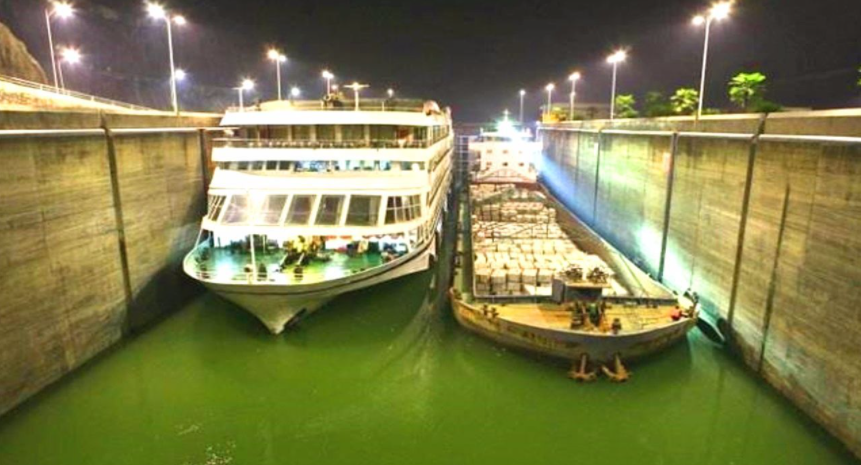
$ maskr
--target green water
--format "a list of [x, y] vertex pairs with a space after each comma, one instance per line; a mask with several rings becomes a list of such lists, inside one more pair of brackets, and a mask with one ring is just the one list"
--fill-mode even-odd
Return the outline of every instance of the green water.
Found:
[[853, 458], [832, 438], [695, 331], [685, 343], [659, 357], [634, 367], [633, 381], [621, 386], [605, 381], [581, 386], [565, 378], [566, 366], [503, 349], [459, 328], [446, 307], [433, 305], [443, 295], [432, 271], [339, 298], [285, 335], [273, 337], [258, 322], [234, 306], [208, 293], [141, 335], [96, 360], [0, 420], [0, 463], [4, 464], [500, 464], [854, 464]]

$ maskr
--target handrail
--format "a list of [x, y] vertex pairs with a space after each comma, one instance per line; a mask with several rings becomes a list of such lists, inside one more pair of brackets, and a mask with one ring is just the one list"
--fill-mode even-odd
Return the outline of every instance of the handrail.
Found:
[[[356, 111], [354, 100], [347, 99], [334, 102], [325, 102], [321, 100], [288, 100], [246, 105], [242, 107], [232, 106], [228, 108], [226, 112], [237, 112], [235, 113], [266, 111], [336, 111], [349, 112]], [[358, 111], [381, 112], [425, 112], [425, 102], [421, 100], [403, 99], [386, 100], [382, 99], [360, 99]]]
[[213, 142], [213, 147], [218, 148], [294, 148], [317, 149], [359, 149], [363, 148], [386, 149], [405, 149], [428, 148], [445, 138], [433, 141], [416, 140], [412, 141], [402, 140], [372, 140], [318, 141], [274, 139], [249, 139], [227, 138], [215, 138]]
[[154, 109], [101, 97], [70, 90], [66, 89], [59, 89], [53, 86], [43, 84], [15, 77], [0, 75], [0, 82], [5, 82], [28, 88], [74, 98], [91, 102], [114, 106], [130, 110], [146, 112], [155, 112], [160, 111]]

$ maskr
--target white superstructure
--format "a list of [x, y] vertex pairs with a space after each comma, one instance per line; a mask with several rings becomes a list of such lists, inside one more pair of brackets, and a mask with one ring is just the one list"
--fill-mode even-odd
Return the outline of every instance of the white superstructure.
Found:
[[428, 268], [435, 246], [451, 178], [452, 131], [450, 114], [431, 102], [363, 100], [358, 108], [351, 103], [342, 107], [324, 106], [319, 102], [267, 102], [252, 110], [226, 113], [221, 125], [232, 129], [233, 137], [215, 140], [212, 157], [216, 167], [209, 189], [209, 209], [202, 221], [201, 239], [185, 261], [185, 272], [221, 295], [254, 313], [275, 334], [296, 317], [315, 310], [337, 295]]
[[537, 179], [537, 171], [535, 164], [541, 149], [541, 144], [533, 140], [529, 132], [516, 130], [510, 123], [503, 121], [496, 131], [482, 133], [471, 140], [469, 144], [472, 178], [472, 182], [491, 183], [535, 183]]

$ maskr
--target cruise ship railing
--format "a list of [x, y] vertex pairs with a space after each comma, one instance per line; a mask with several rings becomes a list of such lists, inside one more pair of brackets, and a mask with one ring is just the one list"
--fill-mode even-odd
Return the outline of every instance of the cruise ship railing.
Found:
[[[325, 102], [321, 100], [298, 100], [292, 101], [286, 100], [277, 104], [282, 108], [273, 108], [270, 103], [263, 103], [259, 105], [246, 105], [242, 107], [231, 106], [227, 112], [248, 112], [276, 110], [295, 111], [356, 111], [355, 102], [351, 100], [345, 100]], [[397, 99], [393, 100], [371, 99], [361, 99], [358, 111], [381, 112], [421, 112], [425, 110], [425, 102], [421, 100], [413, 100]]]
[[279, 148], [302, 149], [365, 149], [369, 148], [380, 149], [415, 149], [428, 148], [437, 142], [435, 141], [379, 140], [319, 141], [294, 141], [278, 139], [253, 139], [219, 138], [213, 140], [213, 147], [218, 148]]

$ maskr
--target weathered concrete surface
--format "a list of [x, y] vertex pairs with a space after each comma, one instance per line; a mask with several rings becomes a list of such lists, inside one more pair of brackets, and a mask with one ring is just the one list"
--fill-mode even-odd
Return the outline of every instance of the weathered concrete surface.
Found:
[[[0, 173], [0, 266], [0, 396], [0, 413], [7, 411], [122, 338], [126, 334], [173, 308], [198, 287], [182, 278], [180, 264], [183, 253], [192, 246], [205, 205], [204, 179], [200, 141], [200, 132], [192, 127], [188, 131], [112, 134], [96, 129], [83, 135], [65, 136], [7, 135], [0, 132], [0, 156], [4, 165]], [[158, 118], [127, 121], [130, 125], [161, 128], [167, 121]], [[216, 125], [216, 119], [195, 121], [205, 126]], [[37, 117], [64, 119], [60, 114]], [[7, 121], [15, 118], [4, 114]]]
[[[680, 292], [690, 287], [700, 294], [705, 310], [714, 318], [725, 320], [731, 329], [732, 340], [745, 362], [861, 457], [861, 221], [861, 143], [759, 139], [754, 148], [751, 141], [761, 122], [757, 114], [734, 121], [727, 118], [700, 121], [696, 132], [744, 132], [751, 137], [739, 138], [678, 136], [674, 158], [671, 134], [596, 133], [571, 131], [571, 122], [545, 127], [542, 175], [571, 209], [641, 266]], [[821, 134], [861, 137], [861, 110], [770, 116], [764, 123], [764, 134]], [[692, 120], [662, 119], [582, 123], [588, 128], [639, 130], [692, 130]], [[662, 252], [661, 243], [666, 232], [666, 249]]]

